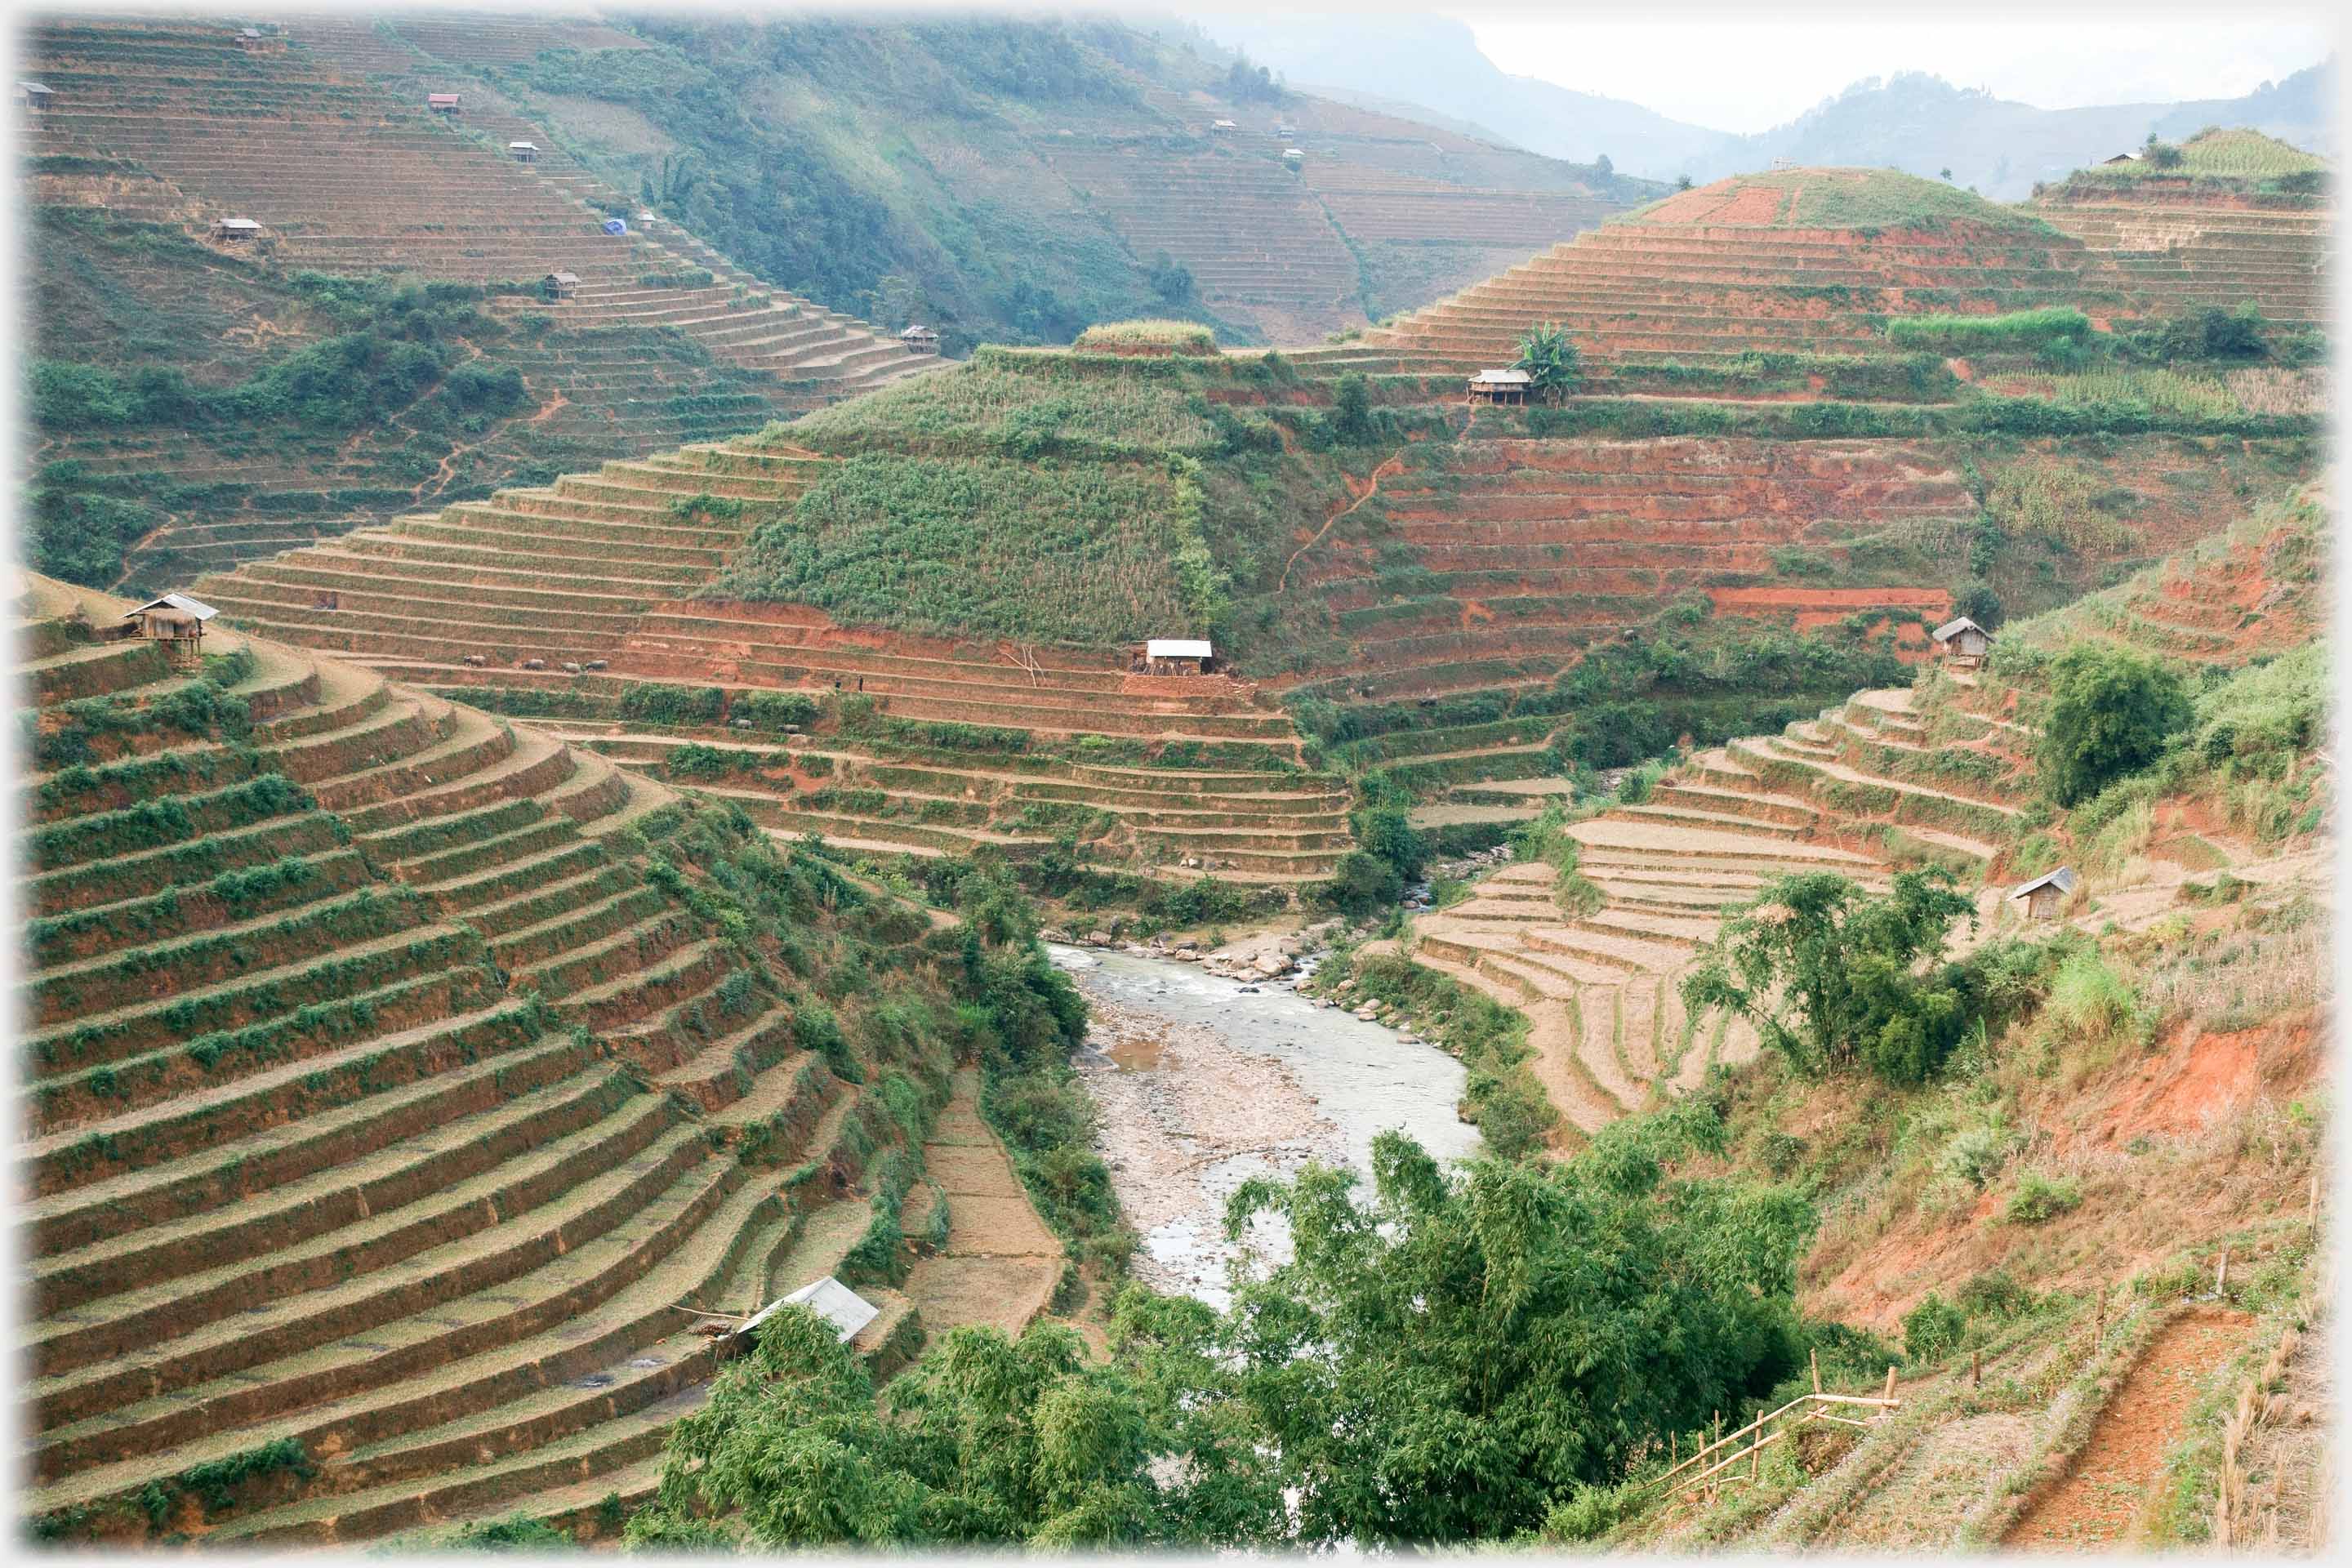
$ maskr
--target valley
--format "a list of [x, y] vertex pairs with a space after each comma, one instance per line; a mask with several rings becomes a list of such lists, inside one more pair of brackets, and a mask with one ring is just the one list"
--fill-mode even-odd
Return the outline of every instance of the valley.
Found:
[[114, 1547], [805, 1547], [1792, 1549], [2322, 1546], [2327, 1285], [2335, 754], [2328, 741], [2332, 168], [2253, 129], [2216, 126], [2001, 201], [1888, 169], [1775, 167], [1676, 188], [1286, 88], [1183, 31], [1112, 20], [415, 15], [47, 18], [28, 29], [20, 192], [35, 246], [23, 565], [10, 579], [23, 749], [23, 1523], [39, 1542]]

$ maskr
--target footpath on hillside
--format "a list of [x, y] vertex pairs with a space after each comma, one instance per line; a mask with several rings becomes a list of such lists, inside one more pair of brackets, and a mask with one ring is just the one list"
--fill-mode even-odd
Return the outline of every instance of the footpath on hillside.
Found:
[[2178, 1436], [2202, 1379], [2230, 1358], [2252, 1332], [2254, 1319], [2245, 1312], [2216, 1309], [2188, 1313], [2165, 1327], [2145, 1352], [2096, 1425], [2080, 1457], [2063, 1479], [2030, 1506], [2003, 1539], [2004, 1547], [2041, 1551], [2095, 1549], [2125, 1545], [2146, 1506], [2165, 1450]]

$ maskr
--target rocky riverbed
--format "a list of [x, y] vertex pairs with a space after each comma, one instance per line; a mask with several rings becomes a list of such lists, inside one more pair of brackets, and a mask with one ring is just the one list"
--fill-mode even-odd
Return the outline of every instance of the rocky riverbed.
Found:
[[[1252, 1175], [1288, 1176], [1313, 1161], [1349, 1163], [1368, 1174], [1372, 1140], [1383, 1128], [1401, 1128], [1442, 1159], [1475, 1152], [1477, 1132], [1455, 1115], [1465, 1076], [1460, 1064], [1436, 1048], [1295, 994], [1286, 980], [1229, 978], [1167, 959], [1056, 945], [1051, 951], [1087, 994], [1094, 1014], [1087, 1046], [1076, 1066], [1102, 1112], [1098, 1142], [1124, 1210], [1143, 1237], [1135, 1271], [1146, 1283], [1224, 1304], [1227, 1267], [1238, 1249], [1223, 1239], [1223, 1207], [1234, 1189]], [[1288, 1245], [1278, 1226], [1261, 1226], [1246, 1243], [1279, 1250]]]

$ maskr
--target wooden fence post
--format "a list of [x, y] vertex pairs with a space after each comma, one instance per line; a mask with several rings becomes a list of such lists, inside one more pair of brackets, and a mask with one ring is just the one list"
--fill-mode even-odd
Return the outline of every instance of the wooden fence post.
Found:
[[2227, 1288], [2229, 1259], [2229, 1253], [2226, 1247], [2221, 1251], [2217, 1270], [2215, 1291], [2217, 1297], [2225, 1296]]
[[1883, 1396], [1888, 1400], [1892, 1400], [1895, 1385], [1896, 1369], [1894, 1363], [1890, 1363], [1887, 1368]]
[[2307, 1223], [2315, 1234], [2317, 1222], [2317, 1210], [2319, 1203], [2320, 1179], [2318, 1173], [2315, 1169], [2311, 1176], [2307, 1209]]
[[2105, 1287], [2103, 1282], [2098, 1289], [2095, 1329], [2094, 1354], [2098, 1354], [2103, 1348], [2106, 1312]]
[[1822, 1393], [1822, 1387], [1818, 1361], [1818, 1351], [1815, 1347], [1810, 1352], [1812, 1390], [1816, 1394]]
[[1981, 1352], [1979, 1347], [1971, 1351], [1970, 1387], [1974, 1388], [1980, 1385], [1981, 1371]]

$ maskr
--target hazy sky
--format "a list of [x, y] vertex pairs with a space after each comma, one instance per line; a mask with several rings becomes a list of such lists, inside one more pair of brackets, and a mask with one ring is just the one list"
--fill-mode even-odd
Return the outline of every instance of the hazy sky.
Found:
[[1763, 5], [1717, 13], [1684, 6], [1634, 7], [1615, 0], [1610, 5], [1566, 4], [1537, 9], [1443, 9], [1473, 29], [1482, 52], [1507, 72], [1635, 102], [1679, 120], [1732, 132], [1754, 132], [1784, 122], [1860, 78], [1918, 69], [2042, 108], [2237, 96], [2323, 59], [2336, 43], [2326, 11], [2257, 7], [2242, 13], [2230, 6], [2176, 12], [2156, 4], [2105, 11], [2058, 5], [2032, 11], [1885, 6], [1808, 14]]

